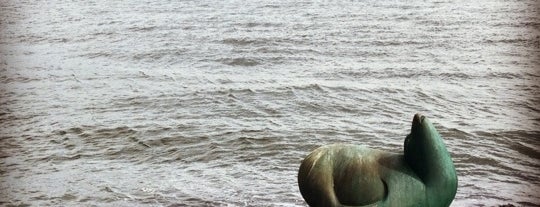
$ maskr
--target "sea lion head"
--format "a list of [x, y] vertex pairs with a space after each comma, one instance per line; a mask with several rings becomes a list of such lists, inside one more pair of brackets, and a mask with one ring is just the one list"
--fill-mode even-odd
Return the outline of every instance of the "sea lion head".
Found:
[[449, 153], [446, 150], [441, 137], [429, 119], [420, 114], [415, 114], [413, 120], [410, 134], [406, 137], [404, 145], [404, 152], [405, 160], [418, 175], [422, 177], [429, 172], [432, 165], [432, 160], [441, 155], [445, 156]]
[[419, 113], [416, 113], [413, 118], [411, 130], [411, 134], [421, 135], [425, 136], [428, 134], [422, 134], [427, 132], [432, 133], [434, 129], [436, 131], [431, 121], [426, 117]]
[[424, 116], [418, 113], [414, 115], [410, 134], [406, 137], [404, 145], [405, 151], [407, 151], [414, 147], [411, 143], [417, 143], [425, 140], [431, 133], [432, 123]]
[[450, 154], [447, 150], [442, 138], [433, 125], [429, 120], [420, 114], [414, 116], [410, 134], [405, 138], [404, 151], [404, 157], [405, 161], [426, 186], [427, 190], [427, 199], [430, 206], [449, 206], [455, 196], [457, 189], [457, 175]]

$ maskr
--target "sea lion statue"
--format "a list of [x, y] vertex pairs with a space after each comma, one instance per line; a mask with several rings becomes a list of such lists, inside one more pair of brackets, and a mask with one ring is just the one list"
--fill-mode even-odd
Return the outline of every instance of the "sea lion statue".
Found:
[[416, 114], [413, 119], [411, 132], [406, 138], [404, 144], [404, 154], [397, 154], [355, 145], [338, 144], [323, 146], [315, 150], [305, 158], [301, 164], [298, 175], [298, 182], [301, 194], [306, 202], [314, 207], [363, 206], [392, 207], [448, 207], [454, 198], [457, 190], [457, 175], [451, 157], [446, 148], [441, 137], [430, 121], [420, 114]]

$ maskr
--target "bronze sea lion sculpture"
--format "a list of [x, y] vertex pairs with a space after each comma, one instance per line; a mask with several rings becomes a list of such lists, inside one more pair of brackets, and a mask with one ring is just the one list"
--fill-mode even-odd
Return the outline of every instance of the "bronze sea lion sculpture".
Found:
[[309, 205], [315, 207], [360, 206], [397, 207], [421, 207], [425, 206], [434, 207], [448, 207], [454, 198], [457, 190], [457, 175], [451, 157], [446, 148], [441, 137], [430, 121], [420, 114], [416, 114], [413, 119], [411, 131], [405, 140], [403, 154], [392, 153], [355, 145], [336, 144], [321, 147], [315, 150], [304, 159], [299, 169], [298, 182], [301, 194]]

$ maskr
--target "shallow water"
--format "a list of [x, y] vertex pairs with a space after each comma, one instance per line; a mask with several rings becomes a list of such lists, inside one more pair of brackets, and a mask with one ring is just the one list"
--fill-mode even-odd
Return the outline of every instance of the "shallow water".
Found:
[[452, 206], [493, 206], [510, 203], [519, 206], [540, 206], [540, 47], [540, 22], [537, 1], [395, 1], [204, 1], [20, 1], [0, 0], [0, 124], [0, 205], [60, 206], [306, 206], [297, 188], [296, 175], [301, 159], [317, 146], [338, 142], [359, 144], [400, 153], [415, 113], [421, 112], [431, 119], [444, 138], [458, 171], [459, 188]]

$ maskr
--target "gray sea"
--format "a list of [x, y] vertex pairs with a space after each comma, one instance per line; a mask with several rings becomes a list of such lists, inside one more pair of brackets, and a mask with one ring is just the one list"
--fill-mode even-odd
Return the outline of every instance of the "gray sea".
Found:
[[351, 143], [401, 153], [415, 113], [423, 113], [436, 125], [453, 158], [459, 177], [458, 191], [452, 206], [496, 206], [507, 204], [518, 206], [540, 206], [540, 2], [536, 0], [498, 0], [476, 1], [454, 0], [328, 0], [186, 1], [148, 0], [114, 1], [0, 0], [0, 206], [306, 206], [299, 192], [296, 179], [301, 160], [314, 148], [331, 143]]

